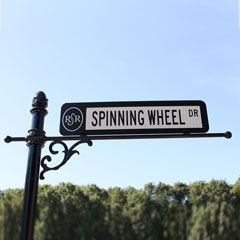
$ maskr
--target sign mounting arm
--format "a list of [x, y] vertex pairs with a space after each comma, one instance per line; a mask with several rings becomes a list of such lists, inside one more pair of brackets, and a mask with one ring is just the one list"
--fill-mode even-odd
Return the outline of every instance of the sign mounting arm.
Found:
[[[228, 131], [224, 133], [201, 133], [171, 134], [137, 134], [115, 135], [97, 135], [75, 136], [57, 136], [49, 137], [45, 136], [43, 140], [44, 142], [51, 141], [72, 141], [77, 140], [75, 141], [94, 140], [112, 140], [133, 139], [154, 139], [181, 138], [204, 138], [223, 137], [229, 140], [232, 136], [232, 132]], [[27, 142], [32, 138], [34, 138], [30, 136], [28, 137], [12, 137], [8, 136], [4, 139], [6, 143], [23, 141]]]

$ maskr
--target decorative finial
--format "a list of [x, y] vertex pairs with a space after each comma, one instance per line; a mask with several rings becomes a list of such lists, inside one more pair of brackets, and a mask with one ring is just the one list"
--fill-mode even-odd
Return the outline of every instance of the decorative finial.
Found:
[[229, 131], [228, 130], [225, 134], [225, 138], [230, 139], [232, 137], [232, 133]]
[[34, 107], [40, 107], [47, 108], [48, 104], [48, 100], [44, 92], [42, 91], [38, 91], [40, 92], [37, 92], [33, 100], [32, 105]]

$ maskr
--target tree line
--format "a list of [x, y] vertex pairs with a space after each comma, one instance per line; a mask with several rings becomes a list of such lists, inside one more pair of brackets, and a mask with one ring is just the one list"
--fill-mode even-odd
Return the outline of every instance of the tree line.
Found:
[[[183, 183], [178, 182], [172, 186], [164, 183], [154, 184], [150, 183], [145, 185], [144, 189], [138, 190], [132, 187], [122, 189], [117, 187], [111, 188], [106, 190], [94, 185], [82, 186], [74, 185], [70, 183], [62, 183], [58, 186], [44, 185], [39, 187], [34, 238], [36, 240], [230, 240], [240, 240], [240, 178], [234, 185], [228, 184], [224, 181], [219, 181], [213, 180], [207, 183], [202, 181], [192, 183], [188, 185]], [[19, 239], [21, 227], [21, 217], [23, 194], [23, 189], [9, 189], [5, 191], [0, 191], [0, 240], [15, 240]]]

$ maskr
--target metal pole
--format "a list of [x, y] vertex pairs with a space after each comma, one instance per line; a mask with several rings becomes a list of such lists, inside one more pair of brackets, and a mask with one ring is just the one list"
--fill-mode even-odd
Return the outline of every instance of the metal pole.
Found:
[[47, 113], [47, 109], [46, 111], [48, 101], [44, 92], [38, 92], [34, 98], [32, 104], [31, 115], [32, 113], [32, 123], [31, 130], [29, 130], [29, 140], [27, 144], [29, 148], [27, 171], [25, 184], [23, 206], [22, 219], [21, 240], [33, 240], [35, 214], [37, 197], [38, 190], [39, 172], [41, 153], [42, 148], [44, 143], [45, 132], [43, 131], [44, 125], [44, 118]]

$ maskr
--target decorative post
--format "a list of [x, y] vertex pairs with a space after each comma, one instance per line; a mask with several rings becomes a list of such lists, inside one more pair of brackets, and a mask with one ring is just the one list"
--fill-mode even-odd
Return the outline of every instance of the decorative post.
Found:
[[22, 219], [21, 240], [32, 240], [34, 231], [34, 224], [36, 205], [38, 189], [39, 176], [39, 172], [41, 155], [41, 150], [44, 144], [45, 131], [43, 131], [44, 125], [44, 118], [47, 113], [47, 109], [46, 111], [48, 101], [45, 94], [46, 93], [39, 91], [33, 99], [31, 112], [32, 116], [32, 125], [27, 138], [27, 145], [29, 148], [28, 160], [26, 177], [24, 193], [23, 210], [22, 215]]

